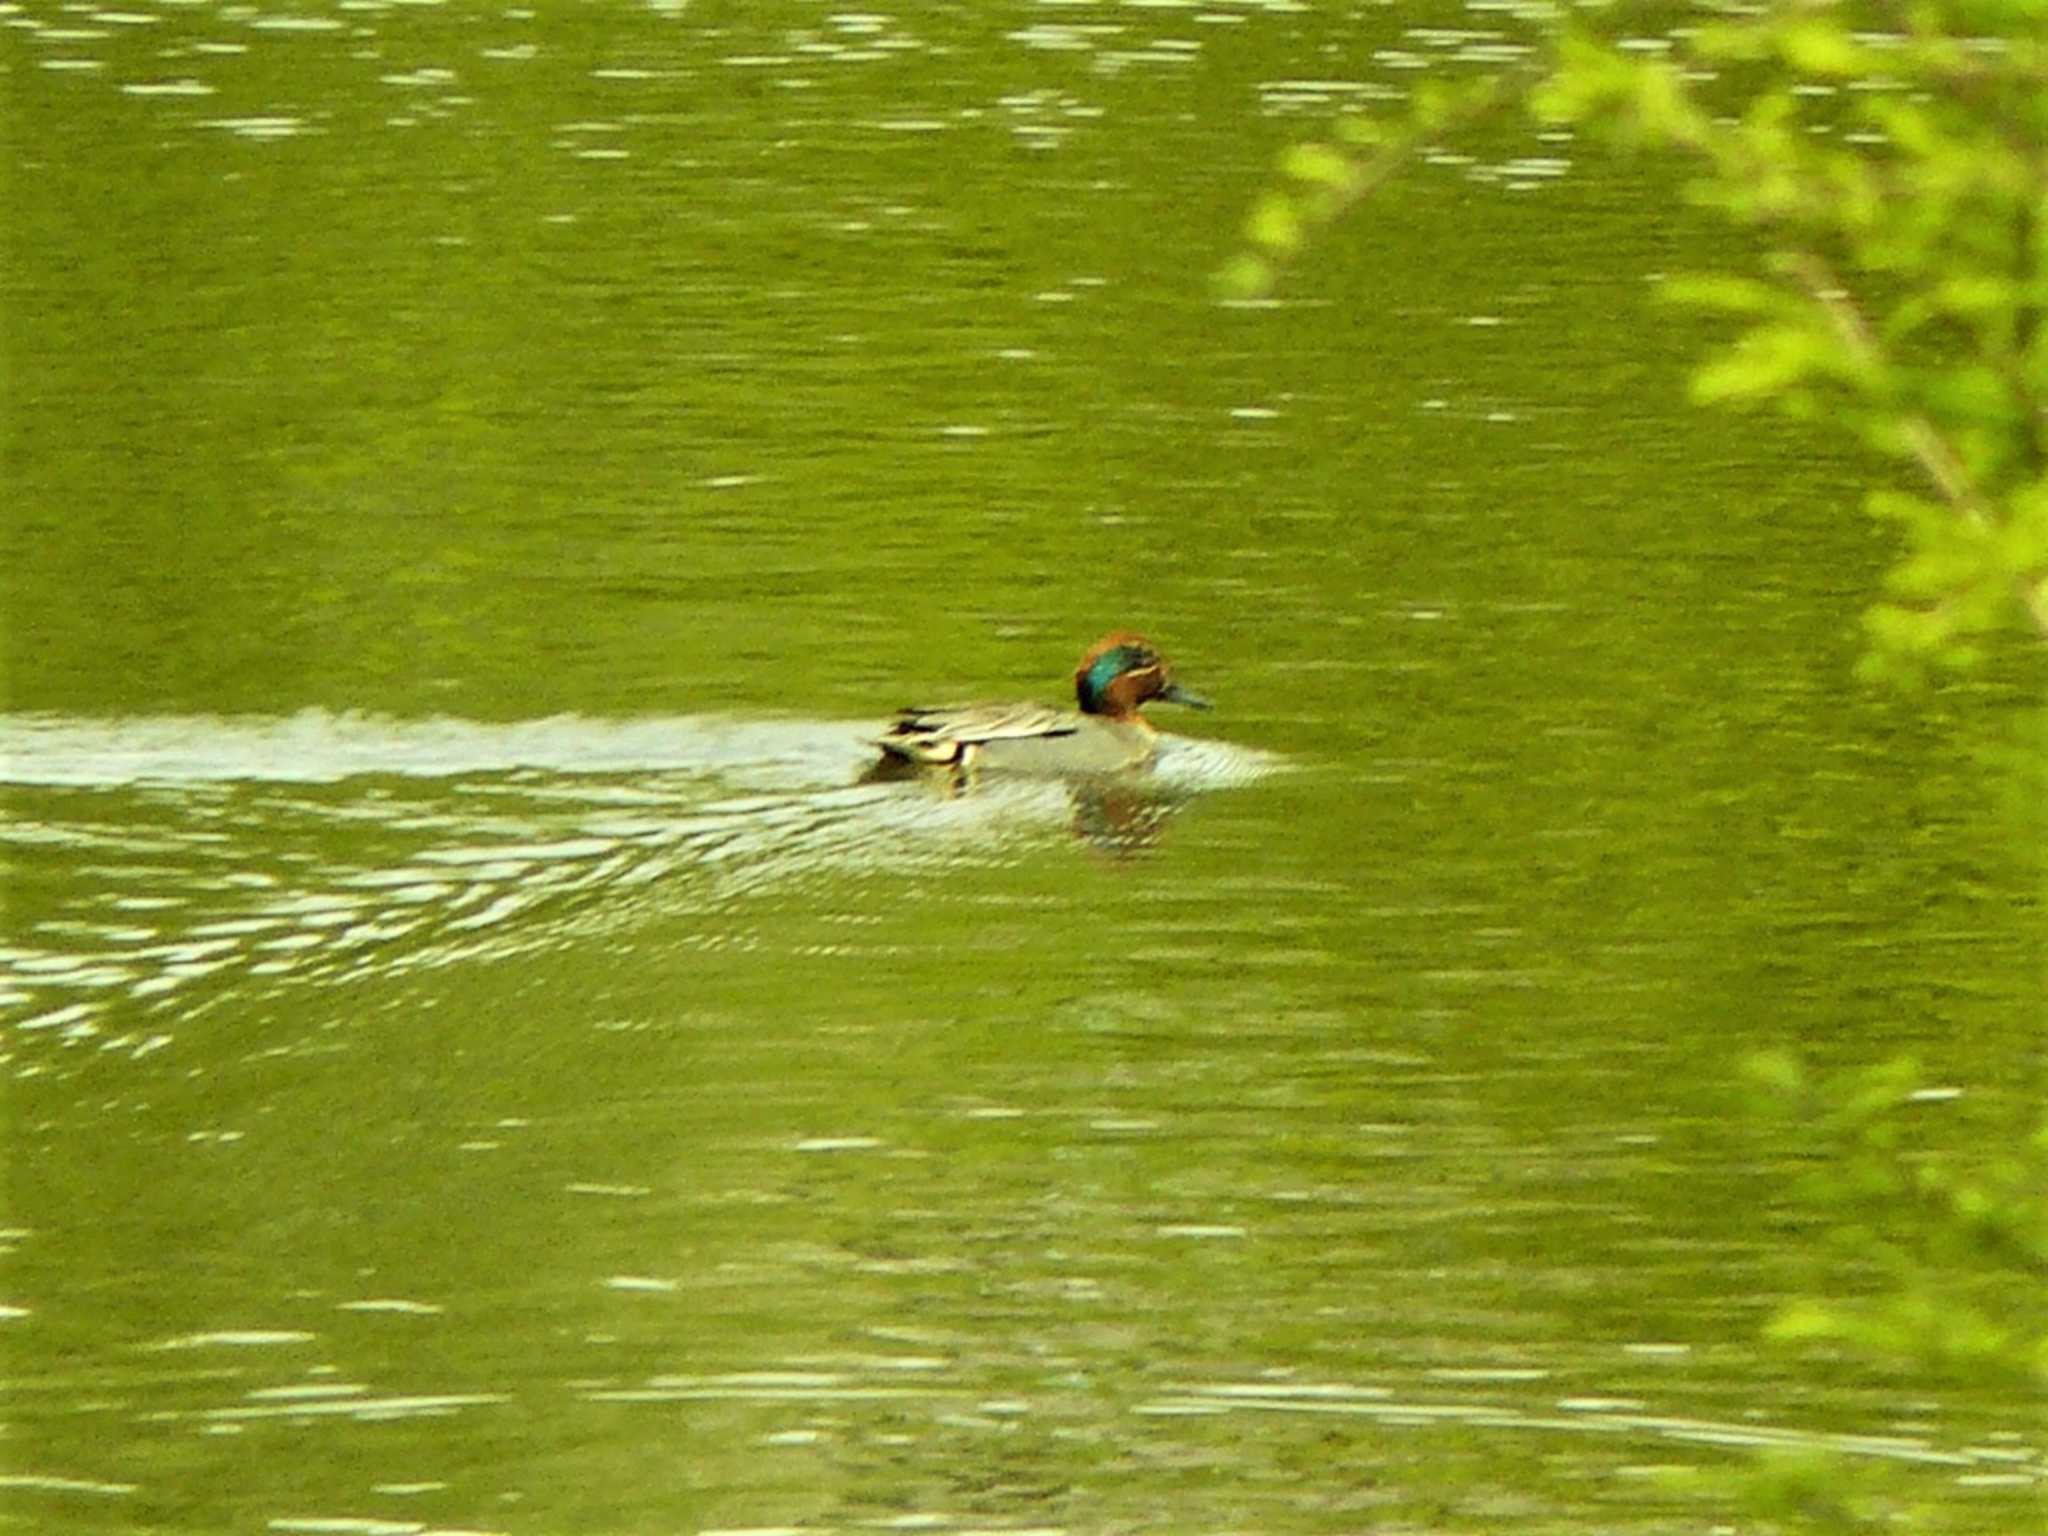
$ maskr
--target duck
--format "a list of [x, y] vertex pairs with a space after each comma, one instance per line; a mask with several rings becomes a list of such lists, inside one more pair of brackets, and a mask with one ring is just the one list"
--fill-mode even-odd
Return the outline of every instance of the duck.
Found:
[[899, 777], [918, 770], [939, 768], [970, 774], [987, 769], [1046, 776], [1115, 774], [1149, 766], [1156, 757], [1159, 732], [1140, 711], [1152, 699], [1207, 711], [1211, 701], [1179, 685], [1166, 658], [1145, 637], [1123, 629], [1105, 634], [1084, 652], [1073, 675], [1078, 710], [1064, 710], [1036, 703], [978, 703], [904, 708], [874, 742], [883, 755], [870, 771], [869, 778]]

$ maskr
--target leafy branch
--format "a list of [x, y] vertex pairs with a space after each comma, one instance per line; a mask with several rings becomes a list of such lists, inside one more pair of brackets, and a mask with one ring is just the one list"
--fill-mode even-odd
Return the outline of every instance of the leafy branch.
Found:
[[1235, 294], [1266, 292], [1317, 233], [1349, 217], [1427, 150], [1472, 135], [1486, 119], [1510, 112], [1626, 150], [1670, 155], [1682, 169], [1673, 190], [1765, 236], [1753, 274], [1667, 280], [1670, 295], [1730, 313], [1741, 329], [1696, 371], [1692, 393], [1701, 402], [1762, 404], [1847, 430], [1881, 453], [1917, 465], [1926, 493], [1882, 485], [1867, 497], [1868, 511], [1903, 528], [1903, 550], [1887, 581], [1891, 599], [1869, 613], [1867, 672], [1903, 676], [1976, 664], [1990, 635], [2012, 627], [2048, 640], [2048, 41], [2035, 0], [1892, 0], [1892, 32], [1859, 29], [1871, 9], [1836, 0], [1768, 0], [1752, 8], [1704, 8], [1700, 25], [1674, 29], [1655, 54], [1575, 20], [1541, 19], [1531, 57], [1517, 65], [1417, 90], [1400, 114], [1339, 118], [1328, 141], [1293, 146], [1248, 224], [1246, 246], [1218, 277]]
[[1966, 1159], [1940, 1148], [1928, 1112], [1947, 1097], [1923, 1085], [1917, 1065], [1908, 1057], [1831, 1077], [1814, 1078], [1791, 1056], [1766, 1053], [1749, 1062], [1749, 1076], [1763, 1112], [1798, 1130], [1816, 1156], [1792, 1189], [1800, 1204], [1830, 1223], [1831, 1272], [1859, 1268], [1883, 1277], [1882, 1295], [1858, 1304], [1809, 1297], [1781, 1308], [1767, 1332], [1781, 1343], [1845, 1347], [1874, 1362], [2005, 1381], [2034, 1390], [2048, 1389], [2048, 1123], [2012, 1139], [2010, 1151]]

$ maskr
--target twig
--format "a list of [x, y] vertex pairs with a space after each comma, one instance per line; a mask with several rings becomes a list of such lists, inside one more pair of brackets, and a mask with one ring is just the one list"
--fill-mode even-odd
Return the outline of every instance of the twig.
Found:
[[[1794, 251], [1785, 256], [1783, 265], [1830, 317], [1838, 334], [1859, 364], [1876, 371], [1889, 366], [1883, 347], [1849, 293], [1824, 258], [1810, 251]], [[1917, 411], [1902, 418], [1902, 430], [1909, 448], [1935, 486], [1963, 518], [1978, 528], [1989, 529], [1996, 521], [1979, 494], [1958, 452], [1930, 419]]]
[[[1902, 416], [1901, 428], [1908, 448], [1934, 485], [1961, 518], [1977, 530], [1989, 532], [1999, 524], [1995, 510], [1986, 503], [1954, 445], [1927, 415], [1916, 412]], [[1853, 299], [1824, 258], [1810, 251], [1794, 251], [1785, 258], [1784, 266], [1830, 317], [1840, 338], [1860, 363], [1877, 371], [1889, 363], [1882, 345]], [[2016, 577], [2014, 592], [2039, 634], [2048, 639], [2048, 573]]]

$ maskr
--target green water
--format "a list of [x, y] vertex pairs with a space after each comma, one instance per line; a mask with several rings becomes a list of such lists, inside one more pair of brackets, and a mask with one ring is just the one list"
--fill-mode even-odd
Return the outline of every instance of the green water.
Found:
[[[1728, 248], [1635, 171], [1513, 133], [1481, 164], [1429, 166], [1313, 256], [1274, 305], [1221, 307], [1208, 284], [1277, 149], [1339, 107], [1498, 42], [1498, 13], [1419, 4], [1342, 17], [1283, 5], [1001, 5], [865, 11], [698, 4], [0, 7], [6, 171], [5, 912], [4, 1525], [25, 1531], [1712, 1530], [1738, 1517], [1658, 1470], [1739, 1466], [1756, 1442], [1847, 1447], [1968, 1528], [2033, 1529], [2043, 1490], [2038, 1408], [1988, 1388], [1817, 1365], [1756, 1340], [1783, 1296], [1821, 1282], [1815, 1226], [1783, 1194], [1798, 1149], [1730, 1110], [1734, 1063], [1767, 1046], [1844, 1064], [1915, 1049], [1959, 1118], [2040, 1100], [2038, 885], [1971, 758], [2011, 700], [1996, 687], [1901, 700], [1854, 687], [1855, 625], [1887, 550], [1854, 511], [1867, 466], [1786, 427], [1690, 412], [1683, 371], [1709, 333], [1648, 301], [1649, 278]], [[865, 735], [896, 705], [958, 695], [1059, 699], [1084, 644], [1125, 625], [1151, 634], [1217, 710], [1156, 716], [1185, 737], [1138, 788], [856, 786]]]

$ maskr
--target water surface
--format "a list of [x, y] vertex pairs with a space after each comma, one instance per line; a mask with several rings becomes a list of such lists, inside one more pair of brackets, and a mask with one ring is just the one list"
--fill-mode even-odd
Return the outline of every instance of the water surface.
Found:
[[[2038, 875], [2012, 854], [1970, 752], [2010, 699], [1997, 685], [1912, 702], [1853, 688], [1854, 625], [1885, 551], [1854, 511], [1868, 467], [1780, 426], [1697, 416], [1681, 400], [1701, 326], [1644, 302], [1652, 273], [1710, 260], [1720, 236], [1630, 172], [1524, 133], [1426, 166], [1260, 306], [1218, 306], [1207, 281], [1279, 146], [1333, 112], [1517, 47], [1501, 11], [1424, 3], [1340, 18], [1294, 5], [1024, 5], [862, 12], [705, 4], [0, 7], [8, 132], [6, 641], [5, 920], [7, 1519], [23, 1530], [1676, 1530], [1735, 1518], [1664, 1470], [1737, 1466], [1754, 1446], [1828, 1447], [1892, 1467], [1966, 1528], [2025, 1529], [2042, 1496], [2038, 1416], [1992, 1389], [1827, 1367], [1759, 1347], [1759, 1324], [1817, 1273], [1814, 1223], [1783, 1198], [1801, 1148], [1732, 1114], [1727, 1085], [1744, 1050], [1792, 1045], [1830, 1063], [1918, 1050], [1960, 1126], [2040, 1096]], [[1123, 625], [1148, 631], [1219, 709], [1178, 716], [1158, 775], [1125, 785], [860, 786], [866, 735], [897, 705], [944, 695], [1059, 699], [1084, 644]]]

